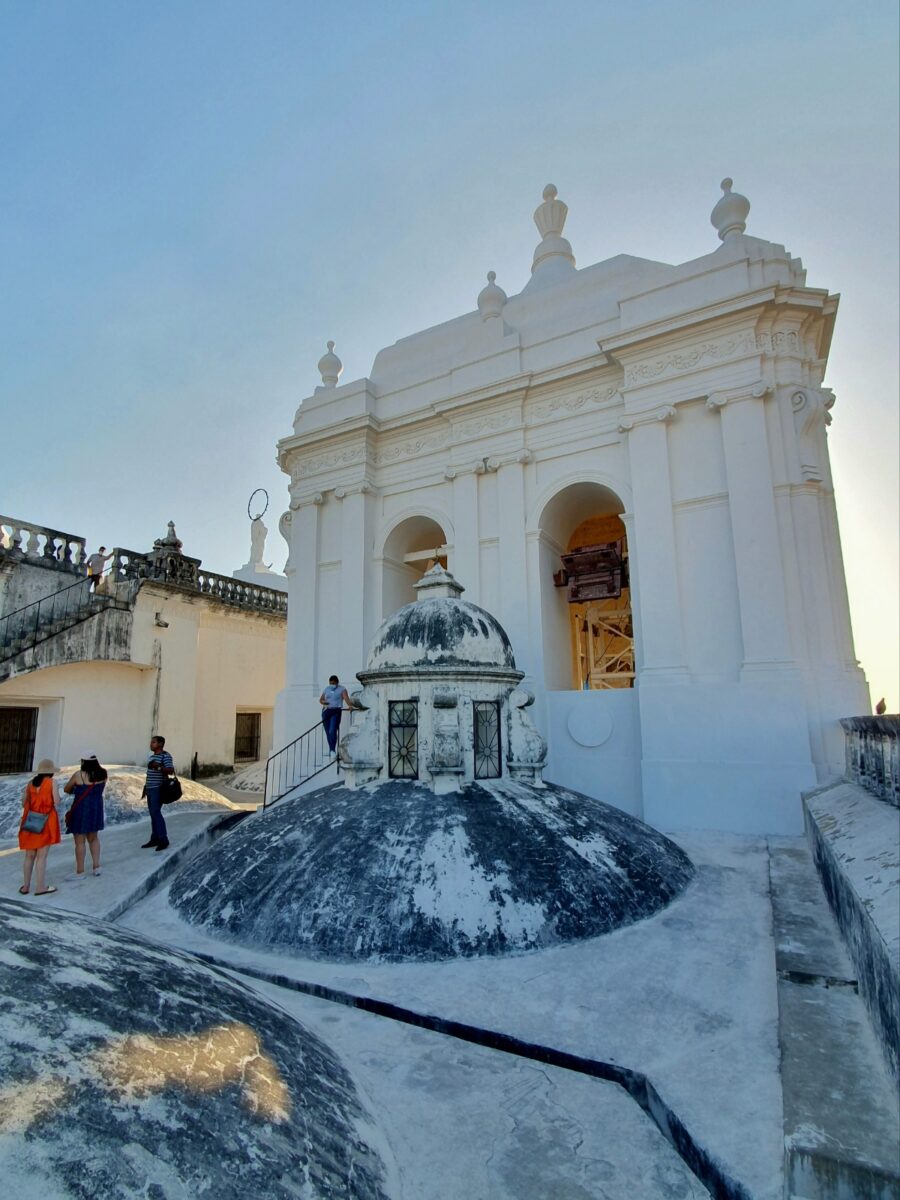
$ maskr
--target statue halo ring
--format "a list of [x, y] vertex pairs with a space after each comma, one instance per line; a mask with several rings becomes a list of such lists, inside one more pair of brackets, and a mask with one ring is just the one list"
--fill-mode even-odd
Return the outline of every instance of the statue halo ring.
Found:
[[[269, 496], [267, 491], [263, 488], [257, 488], [251, 494], [247, 508], [248, 516], [251, 521], [261, 519], [269, 507]], [[258, 513], [254, 514], [252, 510], [254, 498], [261, 494], [265, 499], [265, 503]]]

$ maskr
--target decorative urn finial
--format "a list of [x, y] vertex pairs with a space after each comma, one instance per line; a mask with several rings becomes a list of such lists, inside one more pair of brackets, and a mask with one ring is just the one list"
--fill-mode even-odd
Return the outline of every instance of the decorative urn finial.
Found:
[[543, 201], [534, 212], [534, 221], [543, 239], [535, 249], [532, 268], [532, 279], [527, 286], [539, 283], [553, 283], [565, 278], [575, 270], [575, 260], [570, 243], [562, 235], [568, 211], [567, 205], [559, 199], [556, 185], [548, 184], [543, 191]]
[[179, 539], [175, 530], [174, 521], [169, 520], [165, 537], [154, 540], [154, 549], [178, 554], [182, 552], [183, 542]]
[[321, 375], [324, 387], [336, 387], [343, 370], [343, 365], [340, 359], [334, 352], [335, 342], [330, 339], [327, 343], [327, 351], [318, 362], [318, 369]]
[[483, 321], [502, 316], [501, 315], [508, 296], [495, 282], [497, 274], [493, 271], [488, 271], [487, 276], [488, 283], [479, 294], [477, 300], [478, 309]]
[[746, 228], [746, 219], [750, 210], [750, 201], [743, 195], [732, 192], [733, 180], [727, 177], [720, 182], [723, 194], [711, 212], [710, 219], [711, 223], [718, 231], [718, 236], [722, 241], [743, 234]]

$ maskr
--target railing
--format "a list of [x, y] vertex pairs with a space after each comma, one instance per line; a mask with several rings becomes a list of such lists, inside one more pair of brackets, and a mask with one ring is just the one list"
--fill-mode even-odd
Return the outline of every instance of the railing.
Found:
[[0, 515], [0, 553], [41, 565], [84, 575], [86, 568], [85, 539], [71, 534]]
[[846, 772], [848, 779], [858, 783], [876, 796], [900, 807], [900, 715], [878, 716], [843, 718], [840, 722], [845, 732]]
[[282, 798], [295, 788], [306, 782], [338, 761], [328, 750], [324, 725], [320, 721], [267, 759], [263, 801], [264, 808]]
[[198, 560], [181, 555], [170, 555], [160, 558], [118, 547], [113, 550], [111, 569], [114, 579], [143, 579], [165, 583], [213, 598], [223, 603], [250, 610], [284, 615], [287, 611], [287, 595], [281, 591], [245, 582], [202, 569]]
[[133, 596], [110, 592], [91, 592], [98, 578], [85, 577], [51, 594], [0, 617], [0, 662], [7, 661], [32, 649], [39, 644], [107, 609], [129, 610], [132, 606]]

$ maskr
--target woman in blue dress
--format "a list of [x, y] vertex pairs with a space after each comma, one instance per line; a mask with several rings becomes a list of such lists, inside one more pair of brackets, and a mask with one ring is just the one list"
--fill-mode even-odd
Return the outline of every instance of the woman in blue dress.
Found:
[[81, 760], [81, 769], [74, 773], [64, 787], [63, 791], [74, 796], [73, 802], [65, 816], [66, 831], [74, 836], [75, 852], [75, 878], [81, 880], [86, 877], [85, 866], [86, 846], [90, 848], [93, 876], [101, 875], [99, 831], [104, 828], [103, 794], [107, 779], [107, 773], [94, 755]]

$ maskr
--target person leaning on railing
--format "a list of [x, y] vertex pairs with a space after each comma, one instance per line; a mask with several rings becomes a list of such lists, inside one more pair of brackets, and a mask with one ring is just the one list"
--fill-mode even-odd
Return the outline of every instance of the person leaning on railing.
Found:
[[319, 700], [323, 710], [322, 715], [322, 721], [328, 743], [329, 751], [332, 755], [336, 754], [338, 736], [344, 704], [349, 709], [353, 709], [353, 704], [345, 687], [341, 685], [337, 675], [331, 675], [329, 679], [329, 684], [324, 688]]

